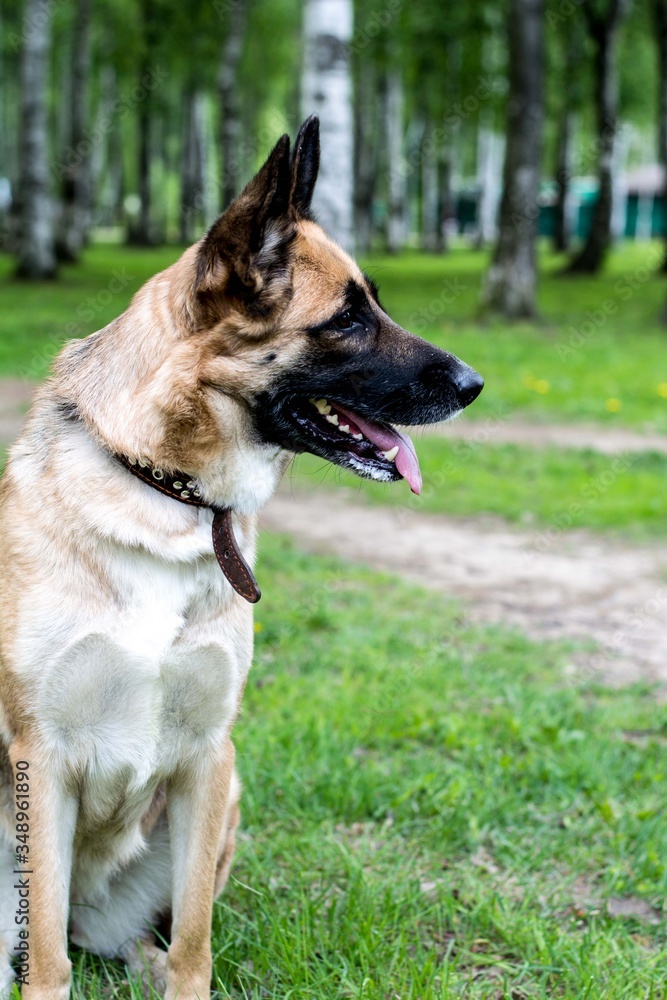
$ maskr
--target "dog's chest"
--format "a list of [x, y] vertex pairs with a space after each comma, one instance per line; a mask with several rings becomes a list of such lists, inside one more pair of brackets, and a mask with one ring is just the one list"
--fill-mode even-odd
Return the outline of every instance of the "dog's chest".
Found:
[[250, 614], [233, 599], [216, 565], [161, 564], [147, 557], [118, 568], [118, 581], [124, 585], [123, 606], [92, 622], [52, 660], [40, 678], [38, 695], [42, 734], [51, 753], [60, 759], [65, 770], [83, 775], [82, 805], [92, 823], [134, 803], [139, 811], [156, 783], [215, 748], [225, 738], [235, 714], [252, 655], [252, 627]]

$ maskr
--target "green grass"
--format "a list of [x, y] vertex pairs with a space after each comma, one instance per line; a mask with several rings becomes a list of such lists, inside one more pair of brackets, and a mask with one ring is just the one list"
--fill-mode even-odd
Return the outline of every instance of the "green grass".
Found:
[[[257, 653], [235, 734], [243, 784], [243, 833], [230, 887], [215, 911], [213, 940], [219, 996], [255, 998], [369, 998], [606, 998], [663, 997], [667, 986], [667, 946], [664, 926], [607, 916], [605, 903], [610, 896], [635, 897], [660, 910], [666, 889], [667, 827], [663, 819], [667, 772], [665, 712], [649, 687], [609, 691], [585, 666], [585, 653], [551, 645], [534, 645], [515, 633], [471, 627], [455, 606], [382, 575], [299, 554], [280, 538], [264, 538], [258, 574], [266, 592], [257, 612]], [[103, 975], [98, 964], [80, 956], [79, 995], [98, 997], [89, 977]], [[623, 739], [623, 730], [647, 731], [641, 746]]]
[[[667, 297], [667, 284], [655, 271], [660, 254], [657, 244], [628, 245], [611, 256], [605, 274], [595, 278], [563, 278], [556, 275], [562, 259], [543, 253], [540, 298], [542, 322], [514, 324], [476, 320], [478, 293], [487, 255], [459, 249], [444, 257], [407, 253], [398, 258], [376, 258], [365, 263], [379, 282], [383, 300], [398, 321], [464, 358], [484, 374], [488, 386], [470, 413], [476, 419], [513, 410], [532, 419], [555, 421], [590, 420], [611, 426], [627, 425], [667, 431], [667, 400], [659, 391], [667, 392], [667, 331], [657, 321]], [[67, 337], [86, 334], [106, 324], [123, 309], [134, 291], [153, 274], [174, 261], [180, 251], [173, 247], [145, 250], [106, 245], [89, 248], [81, 265], [63, 269], [59, 281], [34, 287], [10, 282], [11, 260], [0, 256], [0, 306], [3, 319], [0, 343], [0, 375], [14, 374], [42, 379], [57, 348]], [[604, 303], [615, 311], [605, 315]], [[606, 409], [621, 404], [617, 413]], [[570, 347], [572, 336], [580, 346]]]
[[0, 376], [18, 376], [29, 381], [39, 381], [46, 375], [53, 359], [66, 339], [82, 336], [101, 328], [124, 310], [135, 291], [154, 274], [172, 263], [181, 252], [175, 247], [146, 250], [100, 244], [89, 249], [80, 265], [62, 268], [57, 281], [35, 284], [25, 284], [11, 279], [13, 263], [9, 257], [0, 255]]
[[466, 360], [486, 377], [486, 389], [469, 413], [475, 419], [512, 410], [530, 419], [549, 421], [588, 421], [612, 427], [622, 425], [667, 431], [667, 390], [667, 329], [658, 323], [667, 298], [667, 282], [655, 271], [662, 252], [656, 244], [628, 244], [610, 257], [605, 274], [595, 277], [560, 277], [563, 259], [543, 252], [539, 302], [542, 318], [538, 323], [512, 323], [476, 320], [480, 284], [487, 255], [459, 250], [441, 259], [412, 253], [368, 267], [379, 282], [382, 299], [396, 320]]
[[415, 440], [424, 479], [422, 495], [413, 496], [405, 483], [391, 485], [362, 480], [312, 456], [298, 456], [291, 475], [294, 486], [325, 490], [333, 483], [370, 502], [400, 508], [460, 516], [488, 513], [536, 530], [536, 539], [549, 529], [578, 528], [622, 532], [640, 539], [667, 533], [667, 456], [655, 453], [641, 453], [612, 456], [590, 451], [562, 450], [552, 447], [537, 450], [515, 445], [495, 445], [448, 441], [433, 436]]
[[[664, 925], [608, 916], [607, 899], [632, 896], [661, 911], [666, 886], [667, 830], [664, 821], [667, 728], [663, 706], [649, 686], [609, 690], [582, 648], [531, 643], [516, 632], [472, 627], [458, 607], [385, 576], [299, 553], [279, 538], [264, 538], [258, 576], [266, 593], [257, 613], [257, 652], [235, 736], [244, 787], [242, 838], [230, 888], [216, 908], [213, 933], [216, 978], [220, 997], [310, 1000], [413, 1000], [562, 998], [566, 1000], [660, 1000], [667, 991], [667, 942]], [[382, 295], [398, 320], [419, 326], [418, 309], [464, 283], [445, 320], [434, 317], [419, 331], [459, 353], [487, 376], [487, 388], [471, 413], [484, 420], [512, 410], [536, 420], [586, 420], [667, 430], [659, 384], [667, 382], [665, 336], [655, 321], [665, 292], [661, 278], [651, 278], [571, 357], [558, 359], [557, 345], [568, 325], [611, 295], [622, 274], [636, 270], [646, 249], [634, 247], [611, 259], [609, 276], [593, 280], [544, 278], [541, 295], [544, 323], [509, 326], [472, 320], [483, 258], [458, 252], [443, 260], [406, 255], [378, 271]], [[425, 476], [424, 499], [414, 500], [403, 483], [387, 489], [352, 481], [371, 500], [461, 514], [485, 512], [546, 529], [581, 503], [572, 525], [639, 533], [664, 531], [664, 457], [635, 455], [629, 468], [614, 472], [613, 459], [591, 453], [528, 450], [489, 444], [474, 447], [424, 437], [418, 445]], [[120, 312], [136, 287], [175, 257], [177, 251], [93, 247], [80, 267], [65, 270], [60, 283], [33, 288], [2, 281], [10, 265], [0, 258], [0, 374], [40, 379], [61, 340], [97, 329]], [[122, 971], [75, 952], [75, 997], [140, 997], [138, 988], [121, 984]], [[319, 482], [321, 462], [305, 458], [297, 481]], [[117, 293], [104, 296], [114, 267], [132, 277]], [[621, 400], [621, 411], [611, 414], [603, 405], [609, 397]]]
[[[464, 418], [487, 428], [511, 415], [534, 421], [592, 421], [606, 427], [630, 427], [667, 431], [667, 380], [667, 331], [657, 323], [667, 294], [664, 280], [655, 271], [661, 250], [655, 245], [629, 245], [611, 256], [605, 275], [595, 278], [562, 278], [557, 274], [563, 260], [543, 253], [540, 304], [543, 319], [536, 323], [511, 324], [475, 319], [485, 254], [458, 250], [443, 258], [408, 253], [396, 259], [383, 259], [367, 264], [380, 283], [383, 300], [397, 320], [466, 359], [486, 376], [486, 389]], [[483, 443], [475, 447], [424, 437], [418, 445], [425, 481], [424, 497], [418, 501], [403, 490], [361, 484], [333, 471], [326, 481], [353, 485], [372, 501], [454, 514], [491, 513], [543, 529], [566, 523], [596, 529], [613, 528], [640, 535], [665, 533], [667, 506], [664, 488], [667, 460], [657, 455], [634, 456], [618, 474], [613, 459], [590, 452], [527, 449]], [[90, 248], [80, 266], [64, 269], [59, 281], [34, 288], [9, 281], [10, 260], [0, 257], [0, 310], [4, 318], [0, 346], [0, 374], [41, 379], [63, 340], [98, 329], [119, 313], [142, 282], [177, 258], [177, 247], [141, 250], [109, 245]], [[320, 482], [319, 461], [307, 459], [298, 462], [298, 482]], [[590, 323], [590, 334], [570, 343], [573, 328]]]

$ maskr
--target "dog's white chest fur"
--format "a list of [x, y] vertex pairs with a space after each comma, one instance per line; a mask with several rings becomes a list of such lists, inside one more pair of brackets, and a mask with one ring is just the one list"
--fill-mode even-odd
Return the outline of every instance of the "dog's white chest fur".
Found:
[[212, 561], [166, 563], [146, 553], [116, 562], [116, 581], [122, 589], [122, 605], [91, 621], [46, 663], [40, 674], [37, 695], [41, 734], [51, 756], [61, 759], [64, 772], [81, 777], [81, 824], [91, 832], [122, 812], [127, 824], [140, 817], [158, 783], [169, 778], [178, 768], [220, 743], [231, 725], [250, 663], [252, 634], [249, 614], [225, 615], [223, 628], [216, 604], [227, 585]]

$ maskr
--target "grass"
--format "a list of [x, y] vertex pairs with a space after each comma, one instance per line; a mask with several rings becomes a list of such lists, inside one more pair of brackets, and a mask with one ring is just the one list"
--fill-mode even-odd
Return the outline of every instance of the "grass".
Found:
[[[443, 257], [409, 254], [367, 265], [380, 283], [382, 296], [396, 320], [465, 358], [486, 376], [486, 389], [464, 419], [481, 422], [482, 429], [512, 416], [534, 421], [592, 421], [606, 427], [630, 427], [667, 432], [667, 331], [657, 323], [666, 296], [665, 281], [656, 273], [661, 247], [630, 244], [611, 256], [605, 274], [595, 278], [562, 278], [557, 274], [563, 260], [546, 253], [542, 255], [541, 322], [509, 325], [475, 319], [485, 254], [460, 250]], [[417, 501], [401, 490], [387, 490], [334, 473], [326, 478], [334, 484], [353, 485], [373, 502], [399, 504], [453, 514], [490, 513], [539, 528], [569, 524], [596, 529], [616, 529], [643, 536], [665, 532], [667, 505], [664, 488], [667, 459], [658, 455], [634, 456], [619, 470], [615, 460], [592, 452], [541, 450], [483, 443], [473, 446], [424, 437], [418, 445], [426, 484], [423, 498]], [[150, 276], [173, 261], [180, 251], [173, 247], [145, 250], [106, 245], [91, 247], [80, 266], [64, 269], [58, 282], [32, 288], [9, 281], [9, 258], [0, 258], [0, 307], [5, 320], [0, 345], [0, 374], [35, 380], [43, 377], [63, 340], [102, 327], [123, 309], [134, 291]], [[319, 461], [306, 458], [298, 462], [298, 481], [307, 485], [321, 480]]]
[[[216, 908], [213, 937], [219, 997], [378, 1000], [444, 998], [662, 998], [667, 984], [667, 949], [664, 924], [608, 916], [606, 899], [625, 896], [661, 910], [666, 888], [667, 829], [664, 822], [667, 726], [651, 688], [607, 690], [585, 666], [585, 653], [553, 645], [534, 645], [516, 633], [471, 627], [456, 606], [383, 575], [300, 554], [281, 538], [265, 538], [258, 572], [267, 593], [257, 613], [257, 653], [235, 734], [244, 793], [243, 836], [229, 889]], [[106, 972], [91, 958], [79, 955], [78, 996], [95, 997]], [[627, 730], [645, 732], [646, 737], [623, 738]]]
[[379, 281], [382, 298], [397, 321], [463, 358], [485, 376], [488, 385], [470, 414], [475, 420], [512, 412], [532, 420], [593, 422], [612, 427], [622, 425], [667, 432], [667, 330], [657, 322], [667, 300], [667, 283], [656, 271], [663, 252], [656, 244], [628, 244], [610, 257], [605, 273], [595, 277], [560, 277], [563, 259], [544, 252], [541, 257], [542, 276], [539, 295], [540, 321], [509, 324], [501, 321], [480, 322], [476, 315], [481, 280], [487, 255], [460, 250], [444, 258], [410, 254], [368, 268]]
[[540, 450], [514, 445], [495, 445], [448, 441], [433, 436], [416, 441], [425, 486], [420, 497], [412, 495], [404, 482], [395, 486], [363, 480], [308, 455], [299, 456], [293, 467], [292, 481], [295, 486], [310, 489], [328, 489], [330, 484], [345, 488], [351, 494], [377, 504], [456, 516], [493, 514], [526, 528], [535, 528], [536, 536], [548, 529], [581, 528], [618, 532], [642, 540], [667, 533], [667, 456], [655, 453], [641, 453], [612, 456], [591, 451], [563, 450], [548, 446]]
[[[483, 1000], [664, 998], [667, 988], [667, 941], [662, 913], [666, 886], [667, 830], [664, 821], [667, 725], [652, 687], [608, 689], [585, 648], [532, 643], [516, 632], [472, 626], [458, 607], [386, 576], [299, 553], [281, 538], [264, 538], [258, 576], [266, 592], [257, 614], [257, 654], [235, 735], [244, 787], [243, 834], [229, 889], [216, 909], [212, 934], [219, 997], [311, 1000]], [[631, 247], [611, 259], [608, 274], [596, 280], [555, 278], [556, 258], [545, 258], [541, 297], [544, 322], [511, 326], [473, 321], [483, 257], [461, 252], [441, 260], [407, 255], [378, 267], [382, 294], [397, 319], [460, 354], [484, 373], [488, 385], [473, 413], [482, 421], [506, 411], [543, 421], [589, 420], [665, 431], [666, 336], [656, 322], [665, 292], [661, 278], [638, 275], [648, 248]], [[613, 459], [588, 452], [533, 451], [489, 444], [471, 447], [426, 437], [418, 444], [427, 487], [420, 502], [399, 486], [383, 490], [353, 481], [370, 499], [462, 514], [489, 512], [542, 529], [569, 515], [574, 525], [636, 533], [664, 531], [664, 457], [633, 455], [630, 466], [613, 472]], [[1, 282], [0, 374], [41, 379], [60, 341], [99, 328], [120, 312], [136, 287], [175, 257], [177, 251], [93, 247], [80, 267], [64, 270], [61, 282], [36, 289]], [[74, 953], [75, 997], [140, 997], [139, 987], [121, 983], [123, 973], [81, 952]], [[569, 328], [607, 299], [618, 306], [572, 354], [558, 350]], [[606, 902], [616, 896], [631, 902], [635, 916], [610, 917]], [[299, 481], [318, 482], [321, 462], [301, 460]], [[0, 258], [0, 282], [10, 265]], [[638, 288], [625, 299], [631, 276]]]
[[[379, 282], [383, 300], [399, 322], [461, 356], [484, 374], [488, 386], [471, 412], [475, 419], [512, 411], [532, 420], [593, 421], [612, 427], [621, 425], [667, 431], [667, 394], [667, 335], [657, 320], [667, 297], [666, 281], [655, 272], [662, 251], [657, 244], [628, 244], [610, 257], [606, 273], [594, 278], [557, 276], [562, 259], [544, 252], [539, 300], [543, 319], [536, 323], [479, 322], [475, 315], [486, 254], [459, 249], [444, 257], [407, 253], [396, 259], [378, 258], [366, 263]], [[153, 274], [174, 261], [180, 251], [173, 247], [145, 250], [106, 245], [90, 247], [81, 266], [64, 268], [58, 282], [34, 287], [10, 282], [11, 260], [0, 256], [0, 300], [4, 328], [0, 341], [0, 375], [16, 375], [37, 380], [44, 376], [54, 353], [65, 339], [97, 330], [121, 312], [136, 289]]]
[[125, 309], [132, 295], [150, 277], [170, 264], [178, 257], [179, 250], [173, 247], [145, 250], [108, 245], [90, 247], [80, 265], [62, 268], [57, 281], [29, 285], [11, 280], [12, 262], [8, 256], [0, 256], [0, 306], [3, 319], [0, 340], [0, 376], [17, 376], [28, 381], [40, 381], [47, 373], [52, 360], [66, 340], [86, 335], [104, 326]]

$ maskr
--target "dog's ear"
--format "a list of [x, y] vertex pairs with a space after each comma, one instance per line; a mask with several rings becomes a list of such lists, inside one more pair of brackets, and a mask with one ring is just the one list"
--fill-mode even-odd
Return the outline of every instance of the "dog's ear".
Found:
[[293, 233], [294, 227], [289, 210], [291, 183], [290, 154], [290, 141], [288, 135], [283, 135], [258, 173], [213, 225], [204, 238], [200, 247], [197, 264], [196, 291], [202, 293], [217, 291], [230, 282], [240, 283], [243, 296], [248, 298], [260, 294], [264, 286], [268, 269], [275, 266], [277, 250], [288, 243]]
[[292, 154], [291, 173], [290, 205], [297, 216], [308, 218], [315, 185], [319, 169], [320, 157], [320, 123], [317, 115], [311, 115], [302, 125], [297, 136]]

